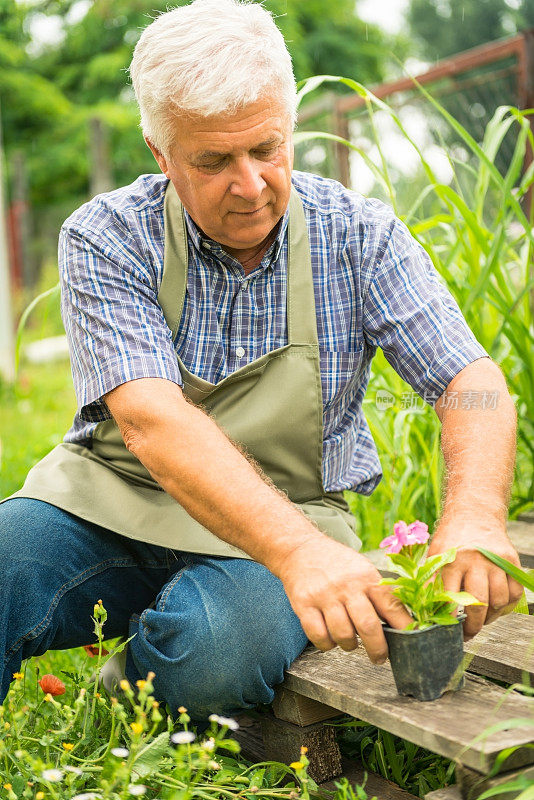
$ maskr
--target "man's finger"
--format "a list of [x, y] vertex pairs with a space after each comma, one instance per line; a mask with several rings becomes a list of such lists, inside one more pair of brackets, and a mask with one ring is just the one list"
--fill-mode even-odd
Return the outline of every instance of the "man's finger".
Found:
[[336, 644], [332, 639], [329, 634], [323, 615], [319, 609], [312, 607], [308, 607], [299, 617], [301, 625], [306, 635], [313, 645], [323, 652], [334, 648]]
[[322, 610], [324, 618], [330, 638], [340, 646], [343, 650], [350, 651], [355, 649], [358, 645], [358, 639], [355, 628], [345, 607], [341, 603], [337, 603]]
[[458, 592], [462, 590], [463, 572], [454, 566], [454, 562], [450, 565], [446, 565], [442, 570], [442, 577], [445, 591], [452, 592]]
[[510, 602], [517, 604], [523, 595], [524, 590], [523, 586], [516, 581], [510, 576], [507, 576], [507, 580], [508, 584]]
[[506, 574], [500, 569], [492, 569], [489, 574], [489, 605], [487, 611], [485, 622], [487, 624], [497, 618], [503, 613], [510, 602], [508, 581]]
[[383, 630], [381, 621], [377, 614], [375, 607], [369, 598], [363, 594], [359, 594], [347, 601], [346, 606], [348, 613], [366, 651], [371, 661], [378, 664], [384, 663], [387, 658], [388, 650]]
[[376, 586], [369, 589], [368, 594], [372, 602], [380, 617], [387, 622], [390, 627], [398, 629], [404, 629], [413, 621], [410, 615], [401, 601], [394, 595], [389, 587], [385, 586]]
[[478, 606], [467, 606], [465, 610], [467, 617], [464, 623], [464, 638], [469, 639], [476, 635], [480, 630], [485, 622], [489, 599], [489, 595], [488, 576], [486, 570], [479, 568], [474, 568], [467, 571], [464, 577], [464, 589], [486, 605]]

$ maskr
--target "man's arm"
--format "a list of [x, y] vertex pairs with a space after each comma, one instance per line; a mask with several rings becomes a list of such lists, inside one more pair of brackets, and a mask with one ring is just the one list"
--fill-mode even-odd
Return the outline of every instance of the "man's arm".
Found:
[[468, 608], [464, 631], [467, 638], [474, 636], [484, 624], [511, 609], [521, 597], [522, 588], [475, 549], [482, 546], [519, 565], [519, 558], [506, 533], [507, 508], [515, 461], [516, 412], [501, 371], [489, 358], [481, 358], [462, 369], [450, 383], [434, 408], [442, 423], [442, 449], [447, 469], [446, 490], [443, 512], [429, 550], [429, 555], [457, 546], [459, 550], [455, 561], [443, 569], [445, 588], [455, 591], [464, 589], [488, 605]]
[[364, 556], [324, 535], [239, 451], [206, 413], [186, 400], [180, 388], [171, 382], [159, 379], [141, 379], [122, 384], [105, 395], [105, 402], [116, 420], [127, 447], [144, 465], [165, 491], [176, 499], [195, 519], [222, 539], [240, 548], [279, 577], [308, 638], [320, 649], [327, 650], [338, 644], [345, 650], [354, 649], [360, 636], [371, 660], [382, 663], [388, 652], [379, 617], [394, 627], [404, 628], [410, 621], [409, 615], [387, 586], [379, 586], [380, 575]]

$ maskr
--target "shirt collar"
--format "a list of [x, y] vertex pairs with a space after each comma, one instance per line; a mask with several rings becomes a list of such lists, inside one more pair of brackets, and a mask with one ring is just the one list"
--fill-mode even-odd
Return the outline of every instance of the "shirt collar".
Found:
[[[207, 253], [224, 265], [233, 267], [240, 266], [238, 261], [227, 253], [220, 244], [205, 236], [188, 213], [184, 207], [184, 215], [188, 237], [194, 248], [201, 257], [205, 257]], [[289, 217], [289, 205], [279, 222], [279, 227], [277, 235], [274, 241], [264, 255], [258, 269], [262, 270], [273, 269], [277, 262], [286, 235]]]

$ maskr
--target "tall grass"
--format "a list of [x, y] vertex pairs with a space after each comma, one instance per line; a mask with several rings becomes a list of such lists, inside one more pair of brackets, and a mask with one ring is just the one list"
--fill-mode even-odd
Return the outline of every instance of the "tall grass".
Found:
[[[534, 162], [524, 169], [527, 148], [534, 152], [534, 138], [529, 121], [534, 109], [521, 111], [513, 106], [499, 106], [488, 124], [481, 145], [419, 84], [417, 88], [472, 155], [467, 164], [448, 156], [453, 175], [450, 184], [441, 183], [423, 151], [408, 132], [397, 112], [356, 81], [334, 76], [318, 76], [302, 83], [300, 98], [332, 81], [345, 84], [364, 99], [378, 155], [377, 164], [356, 144], [319, 130], [296, 133], [296, 142], [324, 138], [340, 142], [359, 153], [373, 173], [392, 206], [427, 252], [454, 296], [474, 334], [503, 371], [518, 411], [518, 461], [510, 508], [512, 516], [534, 504], [534, 202], [527, 213], [526, 198], [534, 183]], [[383, 360], [373, 374], [365, 410], [385, 468], [385, 481], [370, 501], [350, 495], [349, 500], [358, 517], [366, 543], [372, 547], [399, 512], [412, 518], [420, 517], [432, 522], [439, 512], [441, 471], [438, 443], [439, 428], [433, 412], [415, 413], [395, 407], [379, 414], [372, 401], [375, 390], [384, 386], [397, 396], [404, 390]], [[416, 153], [426, 177], [426, 184], [409, 208], [402, 208], [374, 120], [377, 111], [389, 115]], [[516, 133], [514, 152], [505, 175], [501, 174], [494, 165], [504, 138], [511, 127]]]

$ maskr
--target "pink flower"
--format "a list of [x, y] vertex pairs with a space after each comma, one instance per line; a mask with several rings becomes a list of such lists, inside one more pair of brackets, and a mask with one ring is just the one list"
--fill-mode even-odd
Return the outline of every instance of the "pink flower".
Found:
[[406, 544], [423, 544], [427, 542], [429, 538], [428, 525], [418, 520], [417, 520], [408, 525], [408, 533], [406, 537]]
[[402, 520], [394, 524], [394, 534], [383, 539], [379, 546], [383, 549], [386, 548], [386, 554], [398, 554], [404, 546], [426, 543], [429, 537], [428, 526], [418, 520], [413, 522], [408, 525]]

